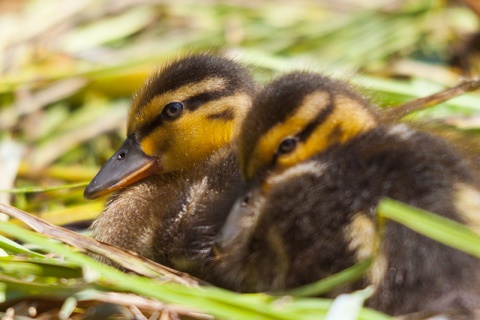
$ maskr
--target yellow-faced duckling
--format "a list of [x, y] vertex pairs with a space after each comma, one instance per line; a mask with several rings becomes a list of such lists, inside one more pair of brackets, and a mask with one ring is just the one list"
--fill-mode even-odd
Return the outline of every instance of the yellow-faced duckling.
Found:
[[[134, 97], [128, 116], [127, 139], [103, 167], [85, 190], [85, 197], [92, 199], [115, 191], [100, 216], [93, 224], [93, 237], [97, 240], [133, 251], [145, 257], [181, 270], [186, 269], [196, 275], [201, 272], [192, 271], [190, 260], [210, 255], [204, 244], [208, 245], [208, 239], [203, 242], [202, 237], [208, 235], [224, 221], [221, 217], [205, 217], [211, 212], [205, 209], [204, 216], [195, 214], [196, 208], [204, 208], [214, 199], [220, 202], [224, 199], [233, 202], [236, 195], [235, 191], [241, 180], [232, 146], [238, 124], [251, 106], [255, 86], [248, 70], [233, 60], [213, 54], [205, 53], [191, 55], [172, 61], [150, 77]], [[229, 212], [225, 208], [223, 217]]]
[[309, 72], [293, 72], [273, 81], [255, 99], [252, 109], [245, 118], [239, 140], [241, 172], [250, 185], [232, 209], [217, 238], [220, 266], [217, 271], [225, 286], [240, 291], [251, 292], [292, 288], [325, 278], [372, 256], [377, 257], [363, 279], [339, 289], [335, 294], [374, 284], [375, 292], [368, 302], [368, 306], [393, 315], [421, 312], [439, 312], [459, 310], [469, 316], [469, 310], [480, 307], [480, 260], [423, 236], [395, 222], [387, 221], [380, 238], [377, 232], [376, 206], [381, 198], [389, 197], [429, 211], [472, 227], [478, 227], [480, 222], [480, 198], [479, 179], [475, 172], [453, 147], [441, 139], [412, 129], [404, 124], [385, 123], [370, 102], [343, 82]]

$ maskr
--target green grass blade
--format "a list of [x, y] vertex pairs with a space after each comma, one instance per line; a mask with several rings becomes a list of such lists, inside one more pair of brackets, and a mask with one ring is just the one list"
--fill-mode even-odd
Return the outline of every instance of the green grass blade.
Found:
[[10, 256], [12, 257], [0, 257], [0, 269], [4, 275], [16, 276], [19, 278], [27, 276], [28, 277], [35, 276], [38, 283], [40, 278], [51, 278], [50, 280], [44, 279], [45, 281], [49, 281], [53, 278], [71, 279], [72, 278], [82, 278], [82, 269], [78, 266], [71, 266], [70, 264], [50, 258], [44, 258], [28, 259]]
[[10, 253], [15, 254], [24, 255], [30, 257], [35, 257], [39, 258], [44, 257], [44, 256], [38, 253], [34, 252], [15, 242], [5, 237], [0, 235], [0, 247]]
[[364, 261], [326, 278], [316, 282], [296, 288], [292, 290], [287, 291], [286, 294], [299, 297], [312, 296], [319, 295], [328, 292], [333, 289], [343, 284], [349, 283], [359, 279], [368, 268], [371, 264], [371, 259], [369, 259]]
[[31, 187], [19, 188], [3, 190], [0, 190], [0, 192], [7, 193], [12, 193], [16, 194], [23, 193], [33, 193], [44, 192], [60, 190], [78, 188], [87, 186], [89, 182], [80, 182], [82, 183], [69, 184], [57, 186], [45, 187]]
[[379, 217], [383, 218], [387, 218], [402, 224], [410, 228], [415, 231], [444, 244], [465, 252], [480, 258], [480, 236], [462, 224], [426, 211], [416, 208], [394, 200], [386, 198], [379, 203], [378, 210]]
[[4, 301], [8, 301], [39, 297], [45, 299], [64, 299], [71, 296], [85, 299], [94, 298], [94, 294], [97, 290], [91, 289], [94, 286], [79, 282], [73, 284], [51, 283], [45, 284], [29, 281], [23, 281], [2, 275], [0, 275], [0, 288], [3, 292], [2, 294], [0, 290], [0, 296], [4, 295]]

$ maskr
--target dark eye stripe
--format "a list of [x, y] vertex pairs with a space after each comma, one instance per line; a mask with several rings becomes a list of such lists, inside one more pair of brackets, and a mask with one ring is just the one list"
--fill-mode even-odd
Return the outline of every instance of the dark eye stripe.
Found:
[[321, 125], [327, 118], [330, 114], [332, 114], [335, 108], [334, 102], [332, 98], [332, 95], [330, 93], [329, 97], [329, 101], [327, 106], [319, 113], [317, 117], [306, 126], [297, 136], [301, 142], [306, 141], [319, 125]]
[[[213, 101], [218, 100], [224, 97], [232, 94], [232, 89], [225, 89], [223, 90], [214, 91], [208, 92], [204, 92], [190, 97], [182, 102], [185, 108], [191, 111], [195, 111], [203, 105], [209, 102]], [[160, 112], [152, 121], [146, 123], [137, 129], [136, 136], [138, 141], [142, 141], [146, 137], [152, 133], [156, 128], [162, 125], [165, 120]]]
[[213, 120], [217, 119], [222, 120], [233, 120], [235, 116], [234, 111], [231, 109], [227, 109], [220, 112], [207, 115], [207, 119], [211, 119]]
[[210, 91], [201, 93], [193, 96], [185, 100], [184, 103], [185, 106], [188, 110], [193, 111], [197, 110], [200, 106], [208, 102], [220, 99], [231, 94], [232, 94], [232, 90], [226, 89], [222, 89], [224, 90]]
[[142, 140], [152, 133], [155, 129], [156, 128], [162, 125], [165, 120], [160, 113], [155, 119], [143, 125], [139, 128], [137, 130], [135, 134], [136, 134], [137, 141], [141, 142]]

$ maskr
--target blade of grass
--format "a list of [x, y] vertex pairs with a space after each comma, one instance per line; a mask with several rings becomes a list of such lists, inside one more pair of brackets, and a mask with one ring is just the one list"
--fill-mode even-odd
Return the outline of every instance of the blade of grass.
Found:
[[78, 188], [87, 186], [89, 182], [80, 182], [82, 183], [69, 184], [57, 186], [45, 187], [30, 187], [20, 188], [10, 189], [0, 190], [0, 193], [11, 193], [15, 194], [22, 193], [32, 193], [45, 192], [59, 190]]
[[0, 299], [0, 303], [20, 299], [25, 299], [29, 297], [38, 297], [40, 296], [46, 298], [62, 298], [75, 295], [76, 293], [81, 292], [85, 285], [78, 285], [74, 287], [66, 285], [60, 284], [55, 285], [51, 284], [40, 284], [32, 282], [23, 282], [16, 279], [4, 275], [0, 275], [0, 284], [4, 287], [0, 290], [3, 294], [3, 300]]
[[480, 88], [480, 79], [478, 78], [463, 81], [459, 84], [451, 88], [449, 88], [425, 97], [415, 99], [392, 109], [386, 110], [386, 114], [388, 118], [395, 119], [399, 119], [412, 112], [427, 108], [444, 102], [467, 92], [476, 90]]
[[42, 277], [48, 278], [51, 283], [53, 278], [65, 279], [70, 278], [82, 278], [82, 271], [80, 267], [71, 265], [67, 263], [51, 258], [45, 257], [39, 255], [32, 259], [33, 258], [28, 259], [19, 257], [4, 257], [0, 258], [0, 269], [4, 275], [15, 275], [31, 277], [35, 275], [35, 281], [40, 282], [38, 279]]
[[480, 236], [465, 226], [457, 222], [394, 200], [386, 198], [381, 201], [378, 206], [378, 213], [379, 217], [393, 220], [406, 226], [417, 232], [444, 244], [465, 252], [480, 258]]
[[360, 278], [363, 274], [369, 267], [371, 264], [371, 259], [369, 259], [364, 261], [326, 278], [316, 282], [293, 289], [286, 292], [284, 294], [300, 297], [320, 295], [329, 291], [341, 285], [352, 282]]
[[10, 253], [15, 254], [24, 255], [30, 257], [36, 257], [40, 258], [44, 256], [40, 254], [32, 251], [17, 243], [5, 237], [0, 235], [0, 247]]
[[172, 269], [160, 265], [143, 258], [131, 254], [113, 246], [98, 242], [92, 238], [87, 237], [61, 227], [56, 226], [37, 217], [16, 208], [0, 203], [0, 212], [3, 212], [21, 221], [26, 224], [37, 232], [62, 241], [82, 250], [92, 252], [108, 258], [126, 269], [131, 270], [140, 274], [152, 277], [163, 277], [180, 283], [194, 285], [198, 283], [191, 278], [182, 277], [182, 274]]
[[47, 177], [68, 181], [70, 182], [89, 181], [93, 178], [98, 171], [99, 168], [88, 168], [83, 165], [57, 165], [57, 164], [50, 166], [39, 172], [35, 170], [25, 162], [22, 162], [20, 165], [18, 174], [22, 177], [30, 178]]

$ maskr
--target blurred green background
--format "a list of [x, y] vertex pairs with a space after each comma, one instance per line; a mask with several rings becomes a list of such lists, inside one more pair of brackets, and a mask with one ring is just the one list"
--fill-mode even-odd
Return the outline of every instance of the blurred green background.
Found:
[[[283, 71], [298, 68], [318, 71], [350, 80], [364, 90], [380, 106], [393, 106], [456, 84], [463, 78], [478, 75], [480, 69], [479, 2], [475, 0], [451, 1], [432, 0], [320, 1], [179, 1], [87, 0], [81, 1], [39, 0], [35, 1], [3, 0], [0, 6], [0, 190], [21, 189], [16, 193], [0, 193], [0, 201], [12, 204], [58, 224], [91, 219], [101, 211], [102, 201], [85, 201], [82, 197], [83, 188], [30, 193], [28, 188], [41, 188], [88, 182], [124, 138], [126, 114], [132, 94], [142, 83], [147, 75], [169, 58], [194, 50], [219, 50], [250, 65], [260, 83]], [[479, 93], [471, 93], [419, 114], [475, 134], [479, 126], [480, 98]]]

